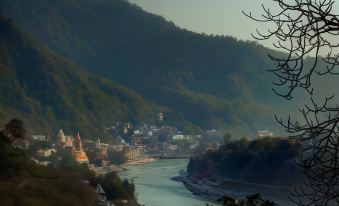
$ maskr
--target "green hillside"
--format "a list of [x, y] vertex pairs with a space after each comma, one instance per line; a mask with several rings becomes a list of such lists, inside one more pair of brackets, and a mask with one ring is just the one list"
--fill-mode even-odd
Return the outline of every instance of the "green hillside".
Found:
[[199, 178], [209, 177], [210, 178], [223, 177], [255, 183], [264, 184], [292, 186], [302, 182], [304, 180], [300, 170], [295, 160], [301, 152], [301, 146], [297, 142], [282, 138], [271, 138], [267, 137], [253, 140], [249, 140], [244, 138], [239, 140], [227, 142], [217, 150], [209, 150], [202, 154], [197, 155], [191, 158], [187, 170], [189, 175]]
[[267, 100], [274, 95], [266, 96], [271, 90], [265, 79], [267, 75], [264, 68], [268, 66], [267, 50], [263, 47], [252, 43], [242, 42], [230, 37], [202, 35], [177, 28], [174, 24], [166, 21], [162, 17], [147, 13], [138, 7], [130, 4], [123, 0], [102, 0], [98, 1], [88, 0], [34, 1], [21, 0], [15, 1], [5, 0], [0, 4], [4, 14], [9, 17], [22, 28], [32, 33], [51, 48], [76, 62], [84, 68], [93, 72], [105, 75], [123, 84], [131, 86], [145, 95], [157, 99], [161, 99], [151, 93], [159, 87], [167, 86], [173, 88], [184, 86], [192, 90], [229, 98], [239, 96], [239, 90], [236, 78], [243, 78], [247, 85], [262, 89], [260, 98]]
[[9, 22], [0, 18], [0, 91], [1, 95], [0, 100], [0, 125], [15, 117], [19, 118], [26, 122], [29, 129], [35, 133], [54, 134], [58, 128], [63, 128], [67, 131], [72, 132], [81, 131], [85, 137], [92, 137], [99, 134], [107, 127], [119, 120], [129, 120], [133, 122], [152, 122], [153, 118], [153, 110], [149, 103], [140, 96], [131, 90], [115, 84], [98, 76], [88, 74], [84, 71], [68, 61], [47, 49], [35, 40], [29, 35], [21, 32]]
[[[272, 111], [276, 111], [275, 107], [284, 105], [279, 98], [274, 95], [271, 89], [272, 76], [265, 70], [272, 67], [267, 57], [268, 52], [274, 52], [255, 43], [239, 41], [232, 37], [218, 36], [210, 36], [194, 33], [177, 27], [172, 23], [159, 16], [148, 13], [124, 0], [98, 0], [68, 0], [52, 1], [30, 0], [2, 0], [0, 4], [1, 11], [6, 16], [12, 19], [14, 23], [24, 30], [31, 33], [51, 49], [88, 71], [101, 75], [122, 85], [130, 87], [155, 105], [161, 105], [158, 109], [164, 113], [168, 123], [188, 130], [195, 130], [213, 128], [223, 128], [230, 132], [246, 135], [255, 133], [258, 129], [269, 129], [274, 130], [280, 127], [273, 120]], [[283, 113], [285, 109], [281, 109], [277, 112]]]
[[[196, 180], [197, 182], [228, 191], [232, 191], [239, 194], [243, 193], [248, 194], [255, 193], [259, 193], [264, 197], [274, 201], [281, 205], [293, 205], [287, 194], [293, 193], [294, 188], [300, 186], [305, 181], [305, 177], [301, 169], [296, 161], [300, 156], [302, 151], [301, 146], [298, 142], [284, 138], [272, 138], [266, 137], [253, 140], [244, 139], [236, 140], [227, 139], [224, 145], [220, 146], [218, 150], [207, 150], [206, 152], [198, 154], [191, 158], [187, 167], [188, 176]], [[212, 182], [217, 184], [208, 184]]]
[[104, 175], [98, 175], [89, 170], [87, 166], [78, 164], [68, 152], [58, 151], [61, 158], [57, 165], [51, 164], [44, 166], [37, 163], [28, 156], [24, 150], [13, 147], [12, 143], [22, 141], [26, 137], [24, 124], [19, 120], [13, 119], [0, 130], [0, 204], [8, 206], [85, 206], [103, 205], [97, 203], [97, 196], [95, 189], [99, 183], [106, 192], [107, 200], [113, 202], [117, 205], [122, 199], [128, 200], [128, 204], [123, 204], [127, 206], [138, 206], [135, 196], [135, 186], [127, 180], [123, 180], [114, 172], [110, 172]]
[[63, 170], [51, 167], [46, 167], [38, 164], [28, 157], [23, 150], [13, 148], [9, 136], [2, 131], [0, 131], [0, 199], [1, 205], [12, 206], [30, 206], [28, 205], [41, 206], [72, 205], [73, 206], [90, 206], [95, 204], [96, 196], [93, 188], [84, 183], [80, 173]]

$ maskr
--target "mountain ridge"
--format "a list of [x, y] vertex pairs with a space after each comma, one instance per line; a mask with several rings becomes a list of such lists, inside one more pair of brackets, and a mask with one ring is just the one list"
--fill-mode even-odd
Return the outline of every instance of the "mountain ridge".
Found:
[[0, 18], [0, 35], [1, 39], [0, 46], [2, 52], [0, 56], [0, 69], [1, 73], [0, 90], [3, 95], [0, 102], [1, 107], [0, 114], [0, 121], [5, 122], [14, 117], [20, 118], [26, 122], [31, 132], [36, 132], [46, 134], [54, 134], [58, 128], [63, 128], [74, 133], [78, 130], [84, 133], [84, 136], [93, 136], [102, 133], [103, 129], [111, 125], [120, 120], [128, 120], [137, 122], [148, 121], [153, 121], [153, 109], [151, 105], [139, 95], [129, 89], [113, 83], [99, 76], [92, 74], [87, 74], [84, 70], [80, 69], [75, 65], [46, 48], [38, 42], [27, 33], [22, 33], [9, 22]]
[[[125, 86], [134, 90], [165, 113], [166, 123], [176, 126], [187, 131], [199, 131], [212, 128], [222, 129], [228, 132], [246, 136], [255, 134], [260, 129], [279, 130], [280, 126], [273, 121], [273, 114], [278, 105], [284, 107], [283, 101], [272, 92], [270, 83], [273, 77], [270, 73], [266, 72], [264, 68], [273, 68], [272, 64], [267, 57], [267, 53], [278, 53], [255, 43], [239, 41], [232, 37], [210, 36], [194, 33], [177, 27], [163, 18], [146, 12], [139, 7], [123, 0], [110, 1], [106, 0], [97, 1], [85, 0], [41, 1], [11, 1], [5, 0], [0, 3], [1, 12], [10, 18], [23, 30], [31, 33], [40, 41], [54, 51], [88, 71], [105, 77], [118, 84]], [[283, 113], [287, 108], [277, 110]]]

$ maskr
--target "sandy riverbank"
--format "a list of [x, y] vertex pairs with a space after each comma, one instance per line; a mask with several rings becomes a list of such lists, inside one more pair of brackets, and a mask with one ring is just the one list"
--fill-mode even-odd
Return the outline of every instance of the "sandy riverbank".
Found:
[[119, 165], [114, 165], [116, 164], [109, 165], [102, 167], [95, 167], [94, 171], [98, 174], [103, 175], [110, 172], [121, 172], [127, 170], [128, 170], [129, 167], [146, 164], [151, 163], [158, 160], [158, 158], [149, 157], [145, 157], [145, 158], [137, 160], [131, 161], [129, 161], [123, 164]]
[[125, 167], [134, 166], [141, 165], [154, 162], [155, 161], [160, 160], [157, 158], [149, 157], [145, 157], [145, 158], [139, 160], [129, 161], [128, 161], [120, 166]]

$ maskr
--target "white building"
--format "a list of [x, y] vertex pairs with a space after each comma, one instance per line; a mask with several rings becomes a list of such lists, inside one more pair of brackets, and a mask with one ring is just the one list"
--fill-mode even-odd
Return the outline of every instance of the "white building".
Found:
[[133, 133], [135, 135], [140, 135], [141, 133], [141, 131], [139, 130], [134, 130]]
[[37, 155], [41, 157], [48, 157], [52, 155], [52, 154], [57, 152], [56, 151], [55, 149], [41, 149], [37, 151]]
[[263, 131], [258, 131], [258, 138], [269, 137], [274, 137], [274, 133], [266, 130], [261, 130]]
[[46, 136], [42, 135], [32, 135], [32, 139], [35, 140], [42, 141], [46, 140]]
[[161, 123], [164, 119], [164, 114], [162, 113], [158, 113], [158, 118]]
[[189, 135], [182, 135], [178, 134], [173, 136], [172, 135], [172, 140], [186, 140], [190, 141], [191, 140], [191, 136]]

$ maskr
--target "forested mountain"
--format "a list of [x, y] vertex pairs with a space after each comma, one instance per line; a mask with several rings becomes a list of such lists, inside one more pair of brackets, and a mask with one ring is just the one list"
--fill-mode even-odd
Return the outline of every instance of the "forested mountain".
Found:
[[66, 131], [72, 132], [81, 131], [84, 136], [93, 136], [103, 131], [104, 128], [120, 120], [128, 120], [138, 122], [151, 122], [153, 118], [152, 108], [149, 103], [140, 96], [131, 90], [118, 85], [114, 84], [109, 81], [95, 75], [91, 75], [43, 46], [28, 34], [21, 32], [8, 21], [2, 18], [0, 20], [0, 65], [0, 123], [4, 123], [14, 117], [20, 118], [27, 124], [29, 129], [35, 133], [54, 134], [58, 128], [65, 128]]
[[261, 184], [282, 185], [289, 186], [298, 184], [304, 180], [301, 171], [296, 162], [296, 159], [301, 156], [301, 145], [295, 141], [282, 138], [272, 138], [266, 137], [253, 140], [249, 140], [244, 138], [234, 141], [230, 141], [221, 146], [218, 150], [209, 150], [204, 153], [199, 154], [191, 158], [187, 170], [190, 176], [193, 176], [197, 178], [211, 178], [222, 177], [227, 178]]
[[[31, 0], [1, 0], [0, 5], [1, 13], [12, 20], [15, 25], [32, 34], [49, 48], [88, 71], [101, 75], [119, 84], [130, 87], [156, 106], [156, 111], [164, 112], [168, 123], [187, 130], [195, 129], [224, 128], [230, 132], [235, 132], [243, 134], [252, 134], [259, 129], [274, 129], [279, 128], [273, 120], [273, 114], [276, 106], [284, 105], [271, 91], [272, 76], [265, 69], [272, 68], [267, 57], [268, 52], [274, 52], [255, 43], [239, 41], [232, 37], [218, 36], [210, 36], [194, 33], [177, 27], [172, 23], [159, 16], [148, 13], [124, 0], [67, 0], [53, 1]], [[110, 115], [105, 113], [103, 119]], [[96, 116], [101, 116], [90, 110]]]
[[247, 194], [257, 192], [265, 197], [275, 201], [281, 205], [292, 205], [287, 194], [291, 193], [296, 186], [300, 186], [305, 180], [305, 177], [297, 162], [302, 156], [302, 147], [298, 142], [284, 138], [272, 138], [266, 137], [253, 140], [248, 140], [244, 138], [235, 141], [228, 139], [218, 150], [209, 150], [204, 153], [201, 153], [191, 158], [187, 167], [188, 176], [199, 182], [207, 182], [211, 181], [217, 183], [212, 186], [239, 193], [243, 193]]

